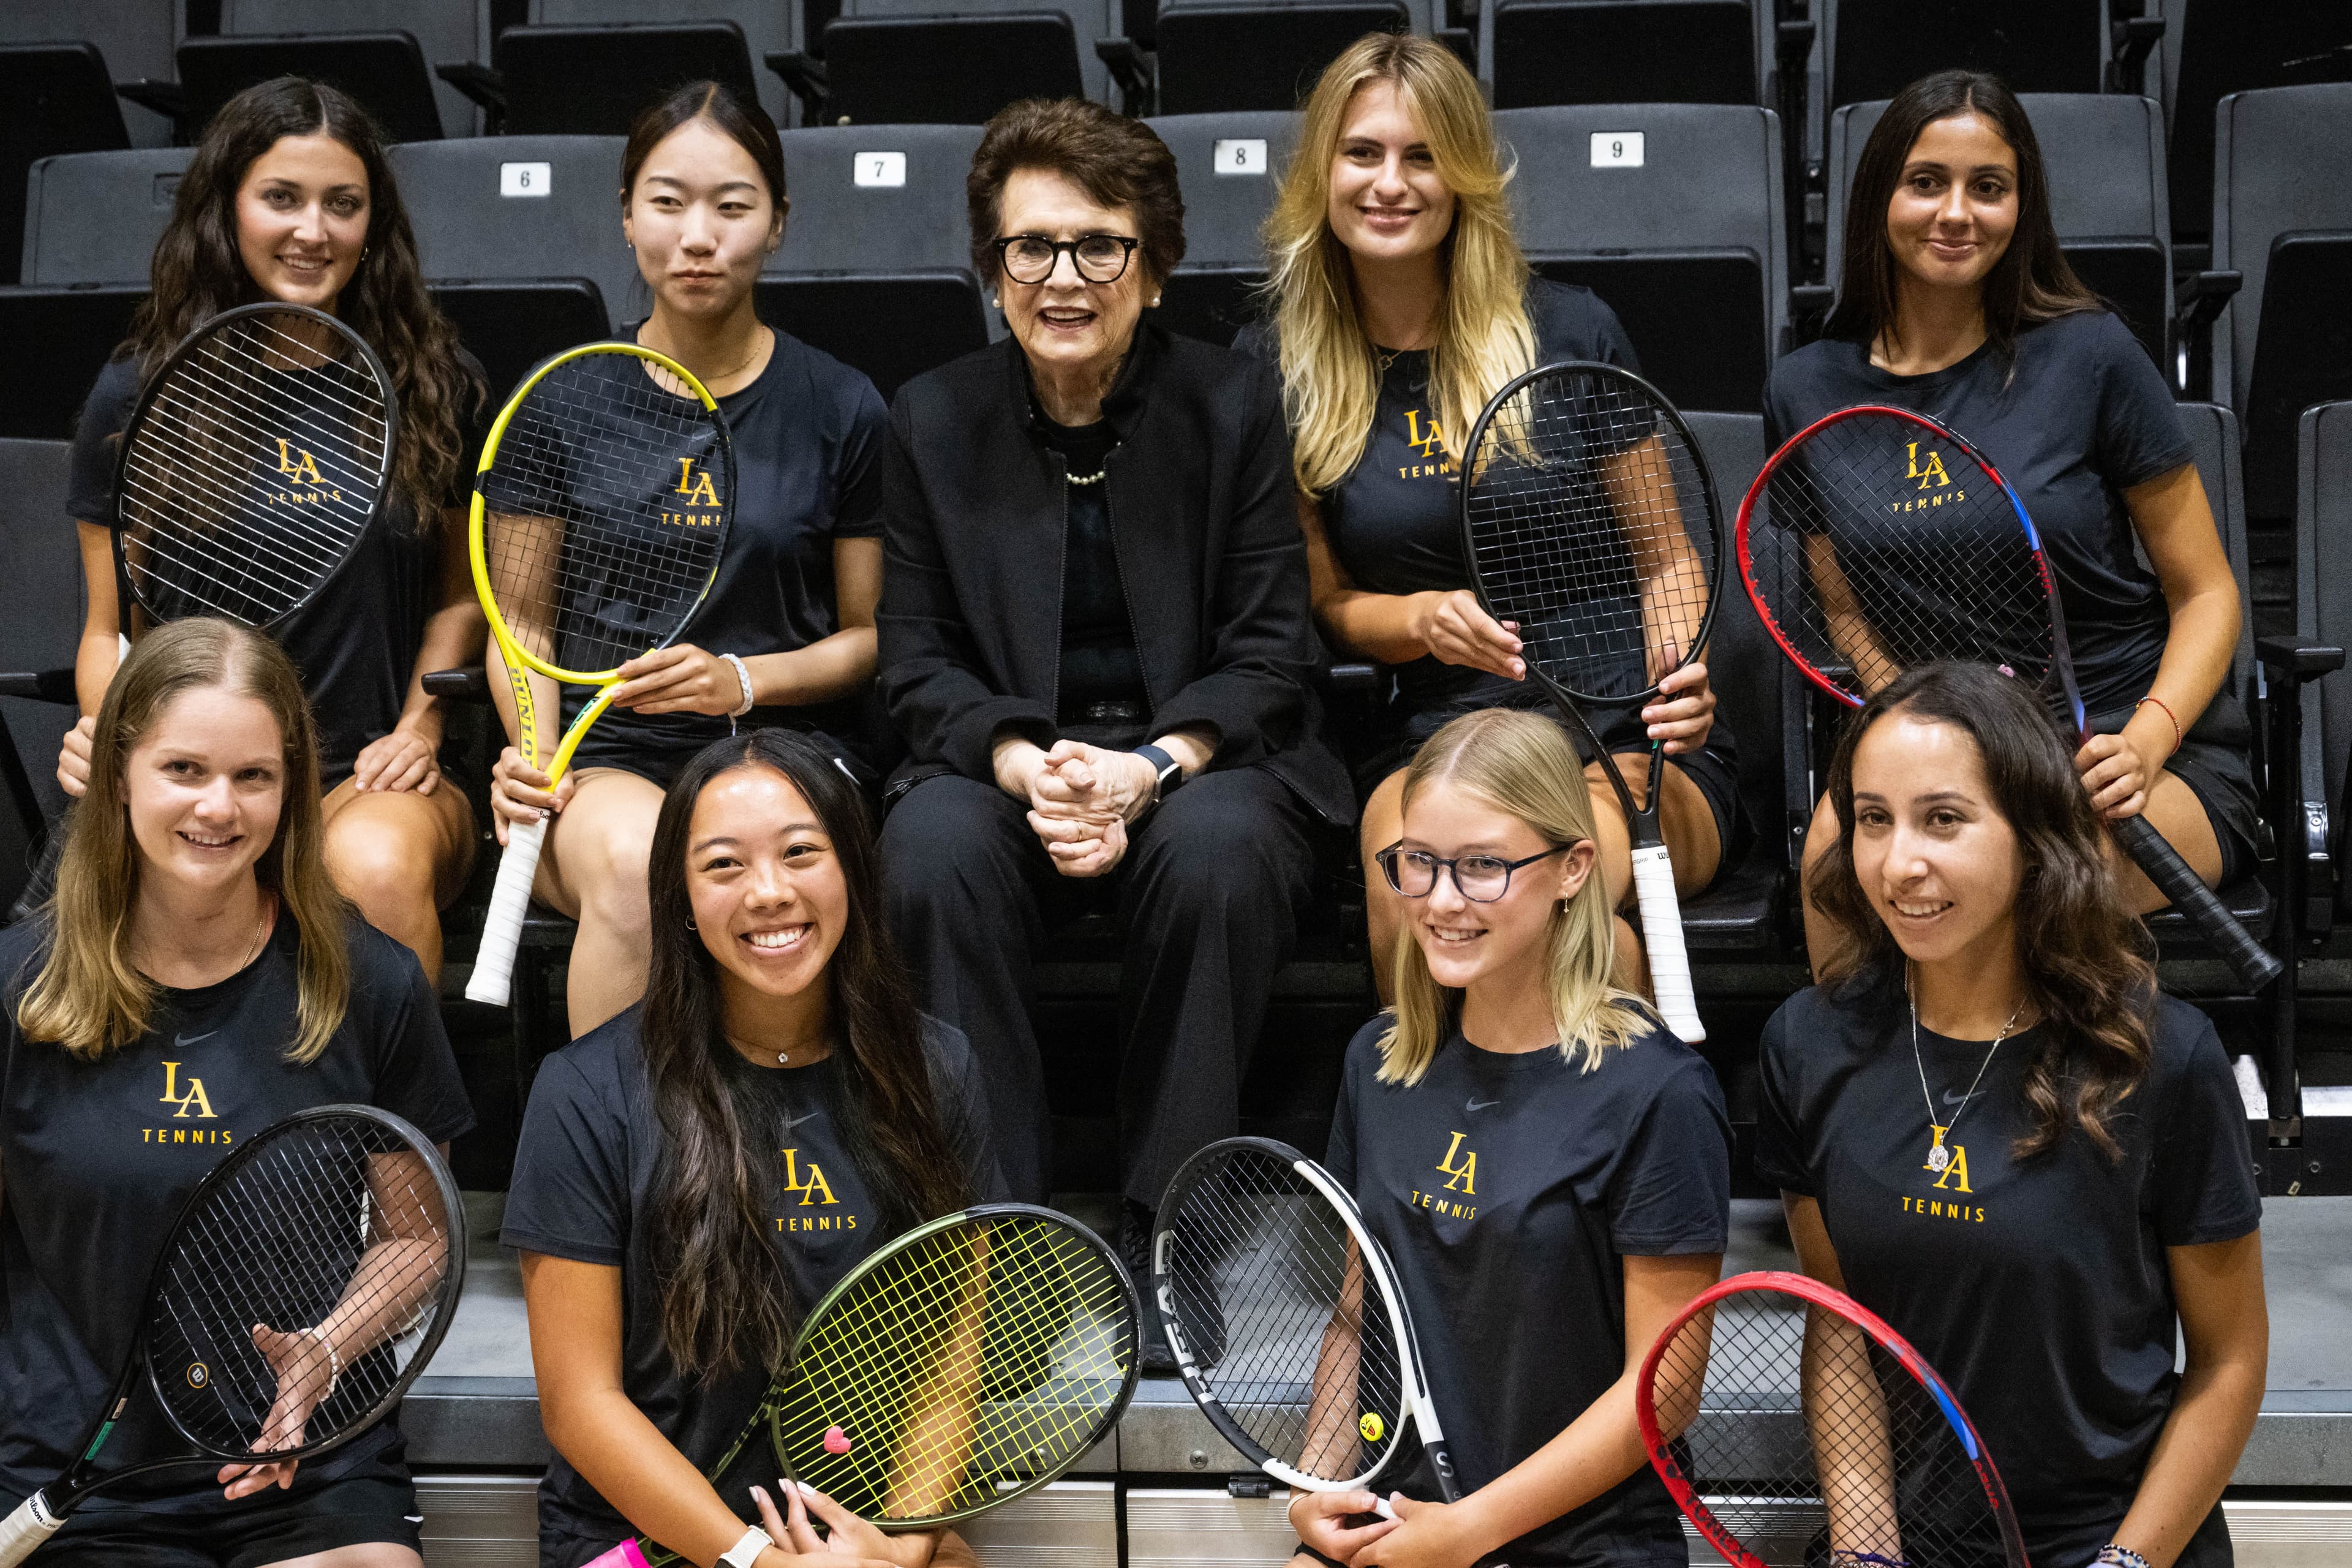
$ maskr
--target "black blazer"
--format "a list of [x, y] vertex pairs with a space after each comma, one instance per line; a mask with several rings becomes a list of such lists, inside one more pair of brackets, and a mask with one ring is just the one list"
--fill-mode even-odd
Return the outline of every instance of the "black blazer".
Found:
[[[1226, 350], [1144, 325], [1103, 410], [1121, 442], [1107, 459], [1107, 503], [1156, 733], [1211, 725], [1220, 740], [1210, 767], [1265, 766], [1326, 820], [1346, 826], [1356, 815], [1351, 785], [1339, 758], [1323, 743], [1312, 682], [1319, 664], [1279, 388], [1265, 368]], [[1023, 351], [1009, 338], [909, 381], [896, 395], [885, 461], [886, 573], [877, 616], [879, 681], [886, 706], [911, 752], [893, 784], [947, 771], [992, 782], [992, 744], [1006, 729], [1045, 746], [1055, 741], [1066, 519], [1066, 465], [1038, 431]]]

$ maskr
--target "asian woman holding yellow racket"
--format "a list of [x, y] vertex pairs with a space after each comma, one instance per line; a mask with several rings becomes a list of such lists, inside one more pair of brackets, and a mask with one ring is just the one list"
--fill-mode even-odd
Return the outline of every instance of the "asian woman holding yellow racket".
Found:
[[[657, 651], [626, 614], [604, 616], [614, 650], [569, 668], [586, 674], [617, 668], [621, 683], [557, 777], [551, 766], [562, 735], [598, 694], [589, 686], [535, 680], [533, 748], [509, 748], [494, 770], [493, 801], [502, 840], [520, 824], [543, 820], [549, 827], [532, 892], [581, 923], [567, 995], [572, 1031], [583, 1033], [631, 1004], [646, 983], [646, 855], [663, 790], [690, 755], [737, 726], [786, 724], [820, 732], [834, 753], [856, 767], [856, 700], [874, 669], [872, 612], [880, 584], [878, 474], [871, 459], [885, 431], [884, 405], [866, 377], [757, 320], [751, 293], [761, 265], [780, 244], [788, 204], [781, 149], [771, 123], [713, 83], [685, 86], [646, 111], [632, 132], [619, 170], [625, 237], [653, 298], [650, 315], [620, 336], [670, 358], [713, 395], [733, 453], [732, 482], [706, 443], [668, 454], [654, 503], [677, 534], [718, 532], [710, 520], [732, 513], [722, 552], [675, 541], [683, 555], [717, 554], [691, 623]], [[493, 681], [513, 736], [512, 689], [494, 647]], [[675, 416], [693, 423], [682, 384], [667, 378]], [[594, 575], [625, 574], [625, 563], [608, 561]], [[502, 437], [526, 438], [510, 419]]]
[[[704, 1477], [734, 1446], [803, 1320], [858, 1262], [914, 1224], [1005, 1195], [988, 1139], [985, 1095], [962, 1035], [919, 1015], [879, 910], [873, 829], [863, 799], [814, 738], [770, 728], [717, 742], [686, 765], [662, 807], [652, 844], [650, 973], [646, 999], [549, 1058], [537, 1076], [515, 1163], [502, 1239], [520, 1250], [542, 1416], [557, 1456], [541, 1487], [541, 1563], [573, 1568], [638, 1535], [691, 1560], [779, 1568], [804, 1561], [811, 1512], [833, 1532], [825, 1565], [971, 1562], [950, 1531], [881, 1535], [824, 1500], [781, 1496], [775, 1467], [726, 1471], [724, 1496]], [[759, 1516], [752, 1483], [778, 1512], [775, 1547], [748, 1536]], [[745, 1447], [755, 1462], [771, 1457], [765, 1437]]]

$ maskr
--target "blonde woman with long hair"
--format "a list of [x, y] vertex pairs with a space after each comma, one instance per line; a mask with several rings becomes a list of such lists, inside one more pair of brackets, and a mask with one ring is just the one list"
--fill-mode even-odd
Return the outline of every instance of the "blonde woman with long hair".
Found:
[[[66, 1465], [136, 1331], [146, 1269], [186, 1194], [242, 1141], [293, 1112], [332, 1102], [372, 1102], [404, 1117], [446, 1145], [474, 1121], [431, 992], [414, 952], [363, 922], [335, 888], [325, 862], [319, 742], [292, 661], [271, 639], [223, 621], [193, 618], [142, 637], [114, 674], [89, 731], [89, 787], [70, 817], [54, 898], [38, 914], [0, 933], [0, 1366], [8, 1367], [9, 1398], [0, 1418], [0, 1508], [10, 1508]], [[136, 1562], [169, 1568], [301, 1563], [308, 1568], [418, 1568], [417, 1510], [395, 1423], [318, 1460], [222, 1467], [208, 1479], [179, 1473], [112, 1494], [72, 1517], [37, 1560], [62, 1568]], [[171, 1437], [158, 1416], [134, 1412], [113, 1440], [142, 1453]], [[255, 1329], [255, 1346], [276, 1363], [324, 1331]]]
[[[1354, 759], [1373, 952], [1388, 953], [1404, 911], [1372, 873], [1372, 856], [1397, 837], [1402, 771], [1420, 744], [1454, 715], [1481, 707], [1538, 707], [1516, 635], [1478, 606], [1459, 544], [1457, 468], [1461, 447], [1486, 401], [1512, 376], [1540, 363], [1577, 359], [1639, 367], [1618, 319], [1589, 290], [1534, 279], [1514, 237], [1504, 168], [1477, 82], [1445, 47], [1428, 38], [1373, 33], [1351, 47], [1326, 70], [1304, 108], [1300, 140], [1269, 223], [1271, 322], [1251, 329], [1240, 345], [1280, 364], [1317, 617], [1336, 647], [1392, 668], [1396, 690], [1370, 746]], [[1702, 661], [1692, 661], [1644, 709], [1601, 716], [1601, 731], [1637, 795], [1647, 792], [1650, 740], [1664, 737], [1670, 760], [1661, 821], [1684, 894], [1710, 882], [1738, 820], [1736, 767]], [[1630, 840], [1622, 812], [1604, 788], [1599, 828], [1602, 878], [1620, 906], [1632, 898]], [[1619, 974], [1639, 973], [1638, 950], [1621, 921]]]
[[1395, 1263], [1420, 1332], [1433, 1397], [1444, 1416], [1464, 1498], [1444, 1505], [1420, 1473], [1391, 1501], [1399, 1520], [1348, 1526], [1375, 1503], [1370, 1493], [1298, 1494], [1290, 1514], [1304, 1543], [1291, 1568], [1319, 1562], [1404, 1568], [1622, 1564], [1680, 1568], [1687, 1562], [1676, 1510], [1645, 1459], [1632, 1396], [1640, 1358], [1674, 1314], [1717, 1278], [1727, 1230], [1729, 1131], [1722, 1097], [1707, 1062], [1665, 1030], [1644, 1003], [1612, 983], [1613, 912], [1599, 879], [1593, 803], [1574, 749], [1559, 724], [1534, 713], [1489, 709], [1448, 722], [1419, 752], [1402, 780], [1401, 840], [1380, 855], [1381, 875], [1409, 914], [1394, 956], [1395, 1008], [1367, 1024], [1349, 1045], [1326, 1160]]

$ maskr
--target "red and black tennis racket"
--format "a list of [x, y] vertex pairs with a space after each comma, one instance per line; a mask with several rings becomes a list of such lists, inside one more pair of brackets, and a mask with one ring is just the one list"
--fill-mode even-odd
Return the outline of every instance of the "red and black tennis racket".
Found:
[[1836, 1289], [1798, 1273], [1757, 1271], [1725, 1280], [1697, 1297], [1664, 1332], [1644, 1359], [1636, 1392], [1637, 1417], [1653, 1465], [1688, 1521], [1736, 1568], [2029, 1568], [2020, 1527], [1990, 1455], [1945, 1382], [1891, 1326]]
[[1663, 742], [1649, 742], [1648, 785], [1639, 805], [1593, 722], [1593, 713], [1638, 706], [1655, 696], [1662, 679], [1702, 656], [1716, 608], [1720, 551], [1719, 512], [1710, 473], [1682, 416], [1645, 381], [1612, 364], [1564, 363], [1539, 367], [1508, 382], [1484, 408], [1469, 439], [1461, 497], [1464, 547], [1480, 604], [1495, 620], [1515, 626], [1527, 668], [1602, 767], [1628, 823], [1636, 897], [1658, 1010], [1668, 1028], [1687, 1043], [1705, 1039], [1693, 993], [1671, 861], [1659, 820], [1665, 766]]
[[[1769, 459], [1741, 502], [1735, 531], [1740, 574], [1763, 624], [1807, 679], [1828, 694], [1855, 708], [1908, 668], [1939, 659], [1990, 664], [2037, 687], [2084, 742], [2092, 734], [2077, 681], [2055, 579], [2027, 508], [1986, 457], [1948, 426], [1927, 416], [1893, 406], [1858, 405], [1826, 416], [1789, 439]], [[2173, 906], [2186, 914], [2247, 986], [2261, 989], [2284, 968], [2244, 928], [2143, 815], [2108, 822], [2122, 847]]]

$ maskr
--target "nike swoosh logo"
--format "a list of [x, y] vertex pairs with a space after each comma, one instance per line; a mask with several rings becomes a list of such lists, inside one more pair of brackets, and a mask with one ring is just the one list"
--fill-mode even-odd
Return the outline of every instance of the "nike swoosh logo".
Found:
[[1486, 1101], [1465, 1100], [1465, 1110], [1473, 1112], [1493, 1107], [1503, 1102], [1498, 1099]]
[[785, 1122], [786, 1131], [789, 1131], [823, 1112], [808, 1112], [798, 1118], [790, 1119]]
[[220, 1031], [215, 1030], [194, 1036], [184, 1034], [175, 1037], [174, 1048], [184, 1048], [187, 1046], [213, 1037]]
[[1967, 1093], [1947, 1089], [1943, 1096], [1945, 1103], [1957, 1108], [1964, 1104], [1969, 1097]]

